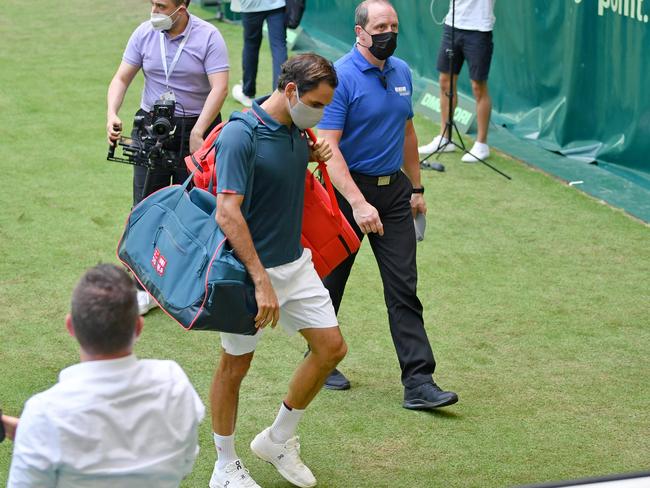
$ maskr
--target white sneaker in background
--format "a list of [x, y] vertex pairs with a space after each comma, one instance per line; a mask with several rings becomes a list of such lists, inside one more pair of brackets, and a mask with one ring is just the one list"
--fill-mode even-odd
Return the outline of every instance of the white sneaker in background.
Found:
[[153, 298], [149, 294], [149, 293], [143, 290], [138, 290], [137, 295], [138, 311], [140, 316], [144, 315], [157, 306], [157, 304]]
[[479, 159], [484, 160], [490, 156], [490, 152], [489, 147], [486, 143], [483, 143], [476, 141], [468, 153], [467, 153], [460, 159], [464, 162], [468, 163], [472, 163], [479, 162]]
[[[438, 135], [428, 144], [418, 147], [419, 154], [429, 154], [437, 152], [441, 152], [445, 153], [449, 152], [453, 152], [456, 150], [456, 146], [453, 144], [447, 142], [449, 142], [447, 138], [440, 135]], [[441, 151], [437, 149], [444, 145]]]
[[226, 465], [222, 471], [217, 470], [216, 463], [209, 483], [209, 488], [261, 488], [252, 478], [249, 474], [249, 471], [244, 466], [242, 462], [239, 459]]
[[252, 107], [252, 99], [247, 96], [243, 93], [243, 87], [241, 83], [233, 85], [232, 92], [232, 97], [246, 107]]
[[256, 436], [250, 445], [251, 449], [257, 456], [263, 460], [273, 464], [278, 471], [286, 480], [295, 485], [302, 488], [308, 488], [316, 486], [317, 481], [309, 468], [305, 466], [300, 457], [300, 446], [297, 436], [292, 437], [284, 443], [274, 443], [270, 437], [270, 426]]

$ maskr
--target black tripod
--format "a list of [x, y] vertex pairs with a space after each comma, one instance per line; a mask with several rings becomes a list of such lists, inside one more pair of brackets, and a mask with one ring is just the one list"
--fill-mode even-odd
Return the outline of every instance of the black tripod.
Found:
[[[455, 8], [456, 0], [452, 0], [451, 46], [446, 52], [449, 62], [450, 85], [449, 90], [446, 94], [449, 101], [448, 114], [447, 120], [442, 134], [439, 140], [438, 147], [430, 154], [420, 161], [421, 167], [427, 167], [427, 160], [436, 153], [437, 159], [447, 146], [452, 145], [460, 149], [466, 154], [468, 154], [478, 161], [482, 163], [509, 180], [512, 178], [501, 171], [475, 155], [468, 150], [465, 145], [458, 128], [454, 121], [454, 68], [453, 64], [454, 56], [455, 13]], [[455, 131], [460, 144], [453, 141], [453, 131]]]

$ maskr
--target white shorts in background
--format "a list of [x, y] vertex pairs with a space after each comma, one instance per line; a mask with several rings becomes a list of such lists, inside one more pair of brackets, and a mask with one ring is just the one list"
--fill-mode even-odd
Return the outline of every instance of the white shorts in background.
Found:
[[[315, 271], [311, 258], [311, 252], [308, 248], [304, 250], [300, 258], [295, 261], [275, 267], [266, 269], [279, 302], [280, 308], [280, 314], [279, 325], [291, 336], [301, 329], [310, 328], [328, 328], [337, 326], [338, 322], [328, 291]], [[221, 333], [221, 340], [224, 350], [231, 355], [242, 355], [254, 351], [264, 329], [260, 329], [256, 334], [252, 336], [228, 333]]]

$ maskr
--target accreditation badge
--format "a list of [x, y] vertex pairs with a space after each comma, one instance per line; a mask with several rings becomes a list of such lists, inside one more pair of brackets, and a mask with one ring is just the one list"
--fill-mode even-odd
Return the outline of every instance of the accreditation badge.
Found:
[[176, 102], [176, 99], [174, 94], [173, 91], [169, 90], [167, 91], [161, 95], [160, 99], [165, 101], [169, 101]]

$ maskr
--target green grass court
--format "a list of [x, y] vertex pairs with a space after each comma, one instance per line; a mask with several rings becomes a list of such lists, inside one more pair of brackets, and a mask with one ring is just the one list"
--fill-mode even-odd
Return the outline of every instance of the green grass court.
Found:
[[[424, 302], [426, 327], [438, 362], [436, 381], [460, 394], [459, 404], [432, 414], [403, 410], [399, 369], [389, 333], [379, 276], [369, 246], [363, 246], [338, 318], [351, 351], [340, 367], [354, 383], [350, 392], [322, 392], [308, 410], [299, 429], [304, 457], [323, 487], [496, 487], [648, 469], [650, 454], [650, 256], [649, 227], [503, 154], [494, 154], [490, 161], [514, 178], [509, 182], [481, 165], [461, 164], [459, 153], [443, 156], [446, 173], [425, 172], [423, 178], [429, 210], [426, 240], [418, 245], [420, 299]], [[100, 261], [116, 262], [115, 248], [131, 204], [131, 168], [105, 161], [105, 93], [131, 31], [150, 14], [147, 1], [59, 2], [9, 0], [3, 3], [0, 34], [6, 45], [0, 53], [0, 171], [3, 176], [0, 197], [0, 406], [7, 414], [19, 414], [26, 399], [56, 383], [59, 370], [78, 361], [77, 346], [63, 329], [72, 287], [84, 270]], [[299, 337], [288, 338], [279, 331], [267, 333], [242, 389], [236, 448], [258, 483], [265, 487], [288, 487], [272, 467], [256, 459], [247, 447], [254, 435], [272, 422], [290, 376], [306, 347]], [[139, 357], [174, 359], [184, 368], [204, 401], [218, 356], [219, 336], [205, 332], [186, 333], [157, 309], [147, 316], [143, 337], [135, 348]], [[206, 487], [215, 458], [208, 417], [201, 428], [201, 454], [184, 487]], [[218, 24], [231, 52], [231, 86], [241, 78], [241, 31], [238, 26]], [[128, 128], [138, 106], [141, 74], [130, 89], [120, 115]], [[263, 45], [259, 91], [270, 88], [270, 57], [267, 45]], [[13, 444], [0, 444], [0, 483], [5, 483]], [[436, 126], [419, 116], [415, 123], [422, 141], [429, 140]], [[239, 107], [229, 98], [222, 113], [226, 116]], [[211, 14], [194, 6], [193, 12], [208, 18]]]

